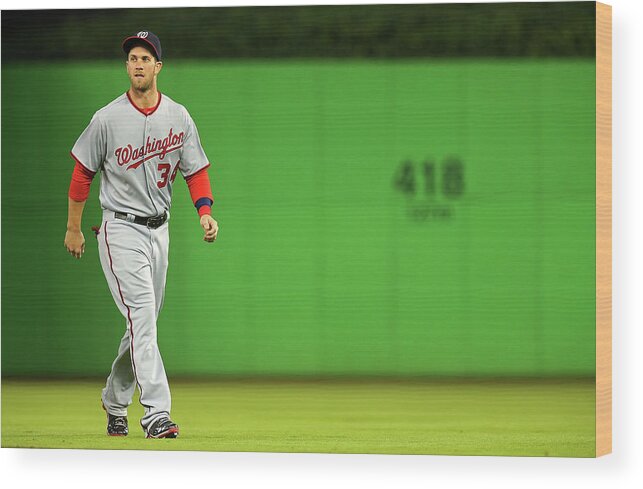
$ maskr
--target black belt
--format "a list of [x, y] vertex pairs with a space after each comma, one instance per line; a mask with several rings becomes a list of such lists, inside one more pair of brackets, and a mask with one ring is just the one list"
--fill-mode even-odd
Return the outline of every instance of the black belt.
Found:
[[145, 226], [152, 229], [156, 229], [162, 225], [167, 221], [167, 212], [164, 212], [162, 215], [150, 217], [142, 217], [120, 212], [115, 212], [114, 214], [115, 218], [124, 220], [130, 222]]

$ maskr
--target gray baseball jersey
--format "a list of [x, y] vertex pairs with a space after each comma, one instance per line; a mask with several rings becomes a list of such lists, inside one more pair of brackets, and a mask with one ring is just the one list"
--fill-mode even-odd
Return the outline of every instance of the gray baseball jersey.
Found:
[[152, 114], [146, 115], [132, 103], [127, 92], [95, 113], [90, 123], [72, 148], [72, 156], [85, 167], [93, 172], [103, 171], [100, 186], [100, 200], [102, 208], [110, 211], [129, 213], [140, 216], [153, 216], [161, 214], [170, 208], [171, 202], [172, 186], [178, 170], [185, 178], [208, 166], [208, 161], [201, 144], [195, 124], [185, 108], [164, 95], [160, 95], [159, 102]]

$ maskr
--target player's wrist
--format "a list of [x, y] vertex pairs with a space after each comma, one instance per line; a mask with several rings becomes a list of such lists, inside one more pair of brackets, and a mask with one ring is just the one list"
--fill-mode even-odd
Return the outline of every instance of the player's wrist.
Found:
[[199, 207], [198, 212], [200, 218], [201, 218], [205, 215], [207, 215], [211, 216], [211, 206], [205, 205], [203, 205]]
[[81, 232], [81, 228], [80, 224], [72, 223], [67, 223], [67, 231], [70, 232], [75, 232], [73, 233]]

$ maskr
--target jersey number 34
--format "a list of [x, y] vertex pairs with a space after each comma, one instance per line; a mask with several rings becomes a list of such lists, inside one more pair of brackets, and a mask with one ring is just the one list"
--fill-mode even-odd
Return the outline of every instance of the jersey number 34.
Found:
[[177, 163], [172, 171], [170, 176], [170, 172], [171, 165], [166, 163], [158, 163], [158, 170], [160, 173], [160, 179], [157, 183], [158, 188], [163, 188], [167, 185], [168, 181], [168, 175], [170, 177], [169, 180], [173, 183], [176, 177], [179, 165], [179, 161]]

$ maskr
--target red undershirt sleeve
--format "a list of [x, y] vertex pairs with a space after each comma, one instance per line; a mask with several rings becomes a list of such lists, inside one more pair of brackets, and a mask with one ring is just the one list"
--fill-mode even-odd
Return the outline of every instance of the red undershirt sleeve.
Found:
[[90, 187], [92, 181], [95, 173], [88, 169], [78, 162], [77, 161], [72, 174], [68, 195], [73, 201], [81, 202], [87, 200], [89, 195]]
[[210, 214], [212, 205], [214, 201], [212, 194], [210, 181], [206, 167], [193, 174], [185, 178], [188, 185], [192, 201], [197, 209], [200, 217], [206, 214]]

